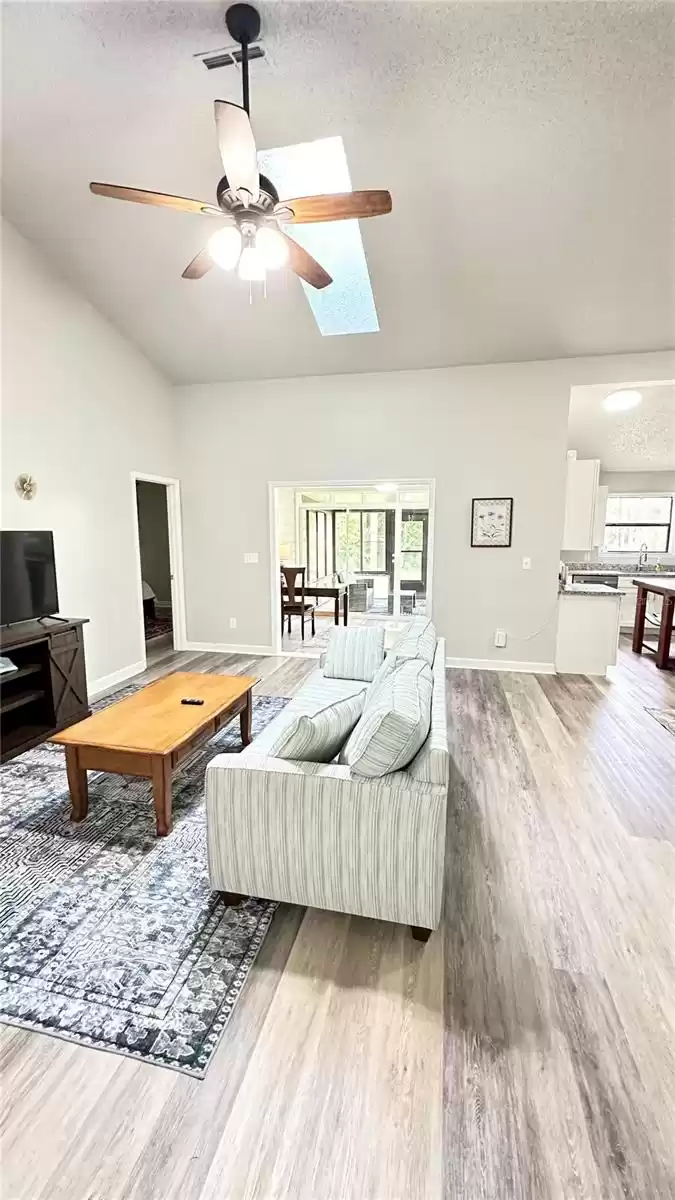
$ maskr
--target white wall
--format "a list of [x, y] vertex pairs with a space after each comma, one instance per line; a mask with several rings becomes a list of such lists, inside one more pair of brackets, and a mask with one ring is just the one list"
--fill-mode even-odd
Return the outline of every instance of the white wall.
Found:
[[643, 471], [613, 472], [600, 470], [600, 485], [608, 486], [610, 494], [626, 494], [675, 493], [675, 471]]
[[[26, 241], [5, 221], [2, 225], [2, 523], [5, 528], [53, 529], [61, 614], [90, 618], [85, 634], [89, 685], [91, 691], [138, 665], [144, 651], [138, 611], [137, 572], [134, 544], [134, 496], [130, 471], [173, 476], [175, 468], [170, 388], [152, 366], [104, 318], [66, 284], [55, 277]], [[21, 501], [14, 491], [14, 480], [20, 472], [30, 472], [37, 480], [37, 497], [31, 502]]]
[[[189, 640], [202, 644], [271, 645], [268, 482], [319, 481], [436, 477], [434, 616], [451, 658], [552, 663], [554, 659], [558, 561], [564, 510], [568, 409], [572, 384], [673, 375], [673, 355], [657, 354], [519, 364], [175, 388], [178, 439], [183, 497]], [[472, 496], [514, 496], [513, 548], [509, 549], [471, 549], [469, 540]], [[492, 636], [498, 627], [510, 635], [506, 650], [495, 650]], [[259, 565], [244, 566], [245, 551], [259, 551]], [[521, 569], [524, 554], [533, 560], [530, 572]], [[228, 617], [237, 617], [237, 631], [228, 630]]]
[[277, 508], [278, 534], [281, 558], [281, 562], [287, 565], [295, 565], [299, 562], [296, 545], [296, 495], [294, 489], [283, 489], [278, 492]]

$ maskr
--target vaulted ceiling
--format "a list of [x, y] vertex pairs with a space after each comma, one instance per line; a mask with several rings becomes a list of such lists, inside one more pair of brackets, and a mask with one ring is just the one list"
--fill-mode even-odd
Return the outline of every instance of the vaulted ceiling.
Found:
[[298, 281], [283, 273], [270, 278], [267, 299], [250, 304], [245, 284], [216, 269], [200, 282], [183, 282], [180, 272], [213, 230], [208, 218], [97, 199], [88, 192], [88, 180], [97, 179], [212, 200], [220, 171], [212, 114], [213, 98], [241, 99], [237, 68], [209, 72], [193, 55], [227, 45], [223, 3], [11, 2], [3, 4], [3, 213], [172, 380], [186, 382], [380, 370], [660, 349], [675, 344], [673, 242], [673, 6], [666, 4], [407, 2], [260, 2], [266, 60], [252, 64], [252, 119], [260, 150], [335, 135], [343, 137], [353, 188], [386, 187], [393, 193], [393, 213], [360, 224], [380, 323], [380, 333], [322, 338]]

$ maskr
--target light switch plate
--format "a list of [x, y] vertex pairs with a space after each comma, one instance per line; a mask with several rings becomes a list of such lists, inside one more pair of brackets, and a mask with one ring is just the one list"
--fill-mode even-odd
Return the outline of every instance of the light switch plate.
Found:
[[229, 620], [229, 628], [232, 629], [236, 629], [237, 625], [237, 621], [236, 617], [230, 617]]
[[259, 556], [258, 552], [246, 552], [244, 555], [244, 564], [257, 564], [259, 561]]
[[496, 630], [494, 640], [495, 647], [502, 648], [506, 647], [507, 640], [507, 636], [505, 631], [501, 630]]
[[531, 569], [531, 557], [523, 557], [522, 562], [522, 567], [525, 571]]

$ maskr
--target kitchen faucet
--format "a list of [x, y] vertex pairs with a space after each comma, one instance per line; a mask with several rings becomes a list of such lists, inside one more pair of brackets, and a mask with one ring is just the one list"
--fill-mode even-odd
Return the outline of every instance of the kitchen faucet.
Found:
[[639, 566], [642, 567], [647, 565], [648, 561], [648, 548], [647, 543], [642, 543], [640, 548], [639, 559]]

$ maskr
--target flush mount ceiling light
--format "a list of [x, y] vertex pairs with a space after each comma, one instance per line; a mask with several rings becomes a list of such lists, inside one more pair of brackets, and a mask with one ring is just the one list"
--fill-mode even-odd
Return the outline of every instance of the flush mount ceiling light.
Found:
[[260, 35], [260, 16], [250, 4], [238, 3], [227, 9], [226, 22], [230, 36], [241, 46], [243, 106], [215, 100], [215, 117], [219, 149], [225, 173], [216, 187], [216, 205], [181, 197], [92, 181], [90, 188], [96, 195], [213, 216], [227, 223], [194, 258], [182, 274], [185, 279], [200, 279], [215, 263], [225, 269], [238, 268], [239, 277], [247, 281], [265, 280], [267, 270], [287, 265], [297, 276], [318, 290], [332, 284], [332, 277], [306, 249], [283, 231], [279, 226], [296, 223], [303, 225], [363, 218], [389, 213], [392, 206], [389, 191], [378, 190], [312, 195], [280, 202], [277, 190], [273, 183], [259, 172], [256, 147], [249, 114], [249, 47]]
[[628, 410], [638, 406], [642, 401], [642, 396], [641, 392], [635, 389], [622, 389], [609, 394], [602, 402], [603, 407], [610, 412], [620, 412]]

